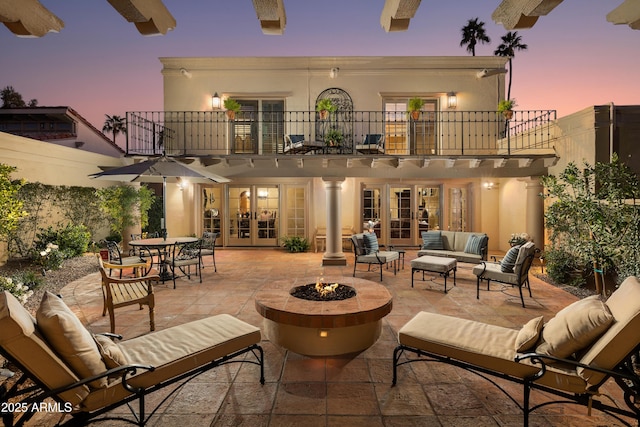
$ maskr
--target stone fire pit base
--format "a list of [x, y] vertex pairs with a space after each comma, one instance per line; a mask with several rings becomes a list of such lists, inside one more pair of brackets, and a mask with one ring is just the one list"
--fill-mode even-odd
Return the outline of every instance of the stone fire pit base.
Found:
[[256, 309], [264, 318], [263, 332], [270, 341], [293, 352], [309, 356], [333, 356], [363, 351], [375, 343], [381, 334], [381, 320], [392, 310], [392, 296], [384, 286], [364, 279], [349, 277], [325, 277], [322, 283], [338, 283], [353, 287], [356, 291], [356, 297], [338, 301], [310, 301], [297, 298], [290, 294], [291, 288], [316, 282], [316, 278], [299, 279], [295, 283], [280, 281], [267, 285], [256, 295], [255, 304]]
[[360, 352], [372, 346], [381, 335], [381, 320], [361, 325], [347, 327], [318, 329], [282, 324], [267, 319], [263, 319], [264, 333], [271, 342], [296, 353], [308, 356], [332, 356]]

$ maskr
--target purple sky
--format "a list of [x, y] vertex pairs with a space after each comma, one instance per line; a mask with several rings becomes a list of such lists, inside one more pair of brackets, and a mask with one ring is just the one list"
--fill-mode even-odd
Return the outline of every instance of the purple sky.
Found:
[[[36, 98], [41, 106], [71, 106], [99, 129], [104, 124], [104, 114], [124, 116], [127, 111], [162, 110], [162, 77], [159, 56], [378, 56], [395, 55], [456, 56], [468, 54], [459, 45], [462, 27], [468, 19], [478, 17], [484, 23], [492, 44], [478, 46], [476, 55], [492, 55], [506, 29], [492, 22], [491, 14], [501, 1], [458, 0], [445, 2], [423, 1], [407, 32], [385, 33], [378, 23], [384, 0], [330, 0], [316, 1], [284, 0], [288, 22], [283, 36], [262, 35], [251, 1], [164, 0], [177, 22], [177, 28], [164, 36], [144, 37], [104, 0], [41, 0], [42, 4], [65, 22], [65, 28], [59, 34], [51, 33], [42, 38], [28, 39], [18, 38], [0, 25], [0, 87], [11, 85], [27, 100]], [[517, 53], [513, 65], [512, 97], [517, 99], [518, 109], [557, 109], [559, 118], [589, 106], [613, 102], [620, 105], [640, 104], [640, 85], [637, 78], [640, 67], [640, 31], [606, 22], [606, 14], [620, 4], [623, 0], [566, 0], [531, 29], [518, 31], [529, 50]]]

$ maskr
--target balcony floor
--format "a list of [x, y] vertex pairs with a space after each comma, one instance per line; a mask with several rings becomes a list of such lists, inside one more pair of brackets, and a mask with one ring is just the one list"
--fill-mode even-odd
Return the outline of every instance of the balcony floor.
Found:
[[[266, 385], [259, 385], [257, 366], [245, 364], [232, 364], [214, 369], [188, 384], [162, 408], [148, 425], [161, 426], [209, 425], [214, 426], [248, 425], [255, 426], [463, 426], [522, 425], [522, 412], [488, 382], [457, 368], [440, 363], [422, 362], [400, 366], [398, 385], [392, 389], [392, 356], [398, 329], [421, 310], [457, 316], [517, 329], [532, 318], [542, 315], [547, 319], [578, 298], [531, 276], [533, 298], [525, 297], [526, 309], [521, 307], [517, 290], [508, 288], [501, 292], [499, 284], [492, 284], [491, 292], [481, 291], [480, 300], [476, 299], [476, 282], [469, 264], [458, 264], [457, 286], [444, 295], [440, 277], [434, 282], [416, 280], [416, 286], [412, 290], [410, 260], [416, 258], [416, 251], [408, 249], [404, 268], [395, 277], [391, 271], [383, 271], [383, 282], [394, 298], [392, 312], [383, 319], [383, 333], [377, 343], [363, 353], [349, 357], [311, 358], [291, 353], [264, 340]], [[196, 280], [179, 279], [176, 290], [172, 284], [156, 287], [156, 326], [158, 330], [219, 313], [229, 313], [253, 325], [262, 326], [262, 318], [255, 309], [254, 296], [264, 286], [274, 280], [343, 276], [352, 277], [352, 254], [347, 254], [348, 266], [321, 266], [322, 253], [290, 254], [277, 249], [259, 250], [227, 250], [216, 251], [217, 274], [210, 265], [211, 257], [206, 258], [202, 285]], [[61, 292], [65, 300], [92, 332], [109, 332], [109, 317], [101, 317], [102, 301], [98, 272], [68, 285]], [[550, 405], [531, 415], [531, 425], [561, 426], [621, 425], [618, 421], [597, 411], [590, 418], [585, 407], [574, 405]], [[116, 311], [117, 333], [131, 338], [148, 332], [148, 312], [132, 306]], [[29, 425], [49, 425], [58, 420], [52, 415], [39, 414]], [[379, 282], [379, 272], [362, 270], [357, 277]], [[509, 382], [506, 386], [518, 401], [522, 402], [522, 388]], [[546, 396], [533, 391], [532, 403], [540, 402]], [[609, 387], [613, 394], [618, 399], [617, 387]], [[159, 399], [153, 395], [147, 400], [151, 403]], [[119, 408], [117, 413], [124, 413], [127, 408]]]

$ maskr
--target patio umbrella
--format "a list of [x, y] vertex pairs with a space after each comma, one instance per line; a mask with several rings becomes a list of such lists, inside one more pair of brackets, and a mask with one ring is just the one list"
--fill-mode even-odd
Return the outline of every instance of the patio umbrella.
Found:
[[166, 182], [176, 182], [183, 178], [187, 178], [192, 182], [214, 182], [218, 183], [229, 182], [229, 179], [201, 170], [197, 170], [169, 157], [162, 156], [125, 166], [110, 169], [90, 175], [92, 178], [105, 180], [127, 182], [140, 182], [163, 183], [162, 191], [163, 203], [162, 211], [161, 228], [165, 229], [166, 207]]

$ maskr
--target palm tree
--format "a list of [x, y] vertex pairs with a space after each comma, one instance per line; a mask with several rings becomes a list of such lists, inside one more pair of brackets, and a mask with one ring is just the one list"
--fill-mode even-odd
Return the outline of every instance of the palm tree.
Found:
[[104, 125], [102, 129], [103, 132], [111, 132], [113, 136], [113, 143], [116, 144], [116, 136], [121, 133], [124, 134], [127, 132], [125, 119], [121, 117], [116, 115], [110, 116], [105, 114], [106, 118]]
[[461, 47], [466, 45], [467, 46], [466, 50], [472, 54], [472, 56], [475, 56], [475, 47], [478, 42], [485, 43], [490, 43], [490, 38], [486, 34], [484, 26], [486, 24], [482, 21], [478, 22], [478, 17], [473, 19], [469, 19], [466, 25], [462, 29], [462, 39], [460, 43]]
[[502, 37], [502, 42], [494, 52], [494, 55], [498, 56], [507, 57], [509, 58], [509, 82], [507, 95], [506, 99], [511, 99], [510, 95], [512, 82], [512, 60], [515, 55], [515, 50], [527, 50], [528, 46], [521, 43], [521, 38], [516, 31], [512, 32], [509, 32]]

